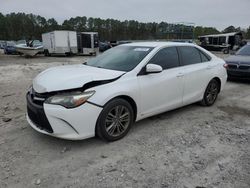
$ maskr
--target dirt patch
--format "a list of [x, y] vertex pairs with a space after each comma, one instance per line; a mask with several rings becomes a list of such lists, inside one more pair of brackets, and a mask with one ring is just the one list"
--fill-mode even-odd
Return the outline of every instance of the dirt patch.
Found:
[[246, 109], [242, 107], [234, 106], [230, 106], [226, 105], [228, 106], [218, 106], [219, 109], [225, 112], [230, 116], [240, 115], [245, 117], [245, 116], [250, 118], [250, 109]]

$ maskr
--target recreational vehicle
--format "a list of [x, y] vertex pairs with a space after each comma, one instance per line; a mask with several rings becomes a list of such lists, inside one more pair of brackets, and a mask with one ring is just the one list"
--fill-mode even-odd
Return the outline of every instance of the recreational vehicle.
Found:
[[229, 50], [235, 50], [239, 49], [242, 45], [242, 41], [243, 37], [241, 32], [232, 32], [234, 33], [230, 33], [211, 35], [199, 36], [200, 44], [200, 46], [208, 50], [211, 50], [222, 51], [225, 53], [229, 53]]
[[96, 55], [99, 51], [99, 40], [98, 33], [96, 32], [80, 32], [78, 33], [77, 34], [77, 40], [78, 52], [79, 54], [88, 55]]
[[74, 31], [52, 31], [54, 32], [50, 32], [42, 34], [42, 38], [44, 50], [44, 54], [47, 56], [49, 56], [51, 54], [60, 54], [67, 55], [76, 54], [77, 52], [77, 39], [76, 32]]

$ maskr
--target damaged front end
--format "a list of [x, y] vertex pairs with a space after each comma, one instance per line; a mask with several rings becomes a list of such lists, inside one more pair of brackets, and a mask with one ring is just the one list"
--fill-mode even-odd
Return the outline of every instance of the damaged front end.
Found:
[[[94, 81], [87, 83], [81, 87], [79, 88], [70, 89], [59, 91], [55, 91], [43, 93], [39, 93], [35, 91], [33, 87], [30, 88], [26, 96], [27, 104], [27, 114], [32, 123], [38, 128], [49, 133], [53, 133], [54, 131], [47, 118], [44, 108], [44, 104], [47, 104], [63, 106], [64, 108], [69, 109], [75, 108], [85, 103], [95, 92], [94, 90], [86, 91], [87, 90], [94, 87], [101, 85], [107, 84], [115, 81], [121, 77], [121, 76], [118, 77], [113, 79], [105, 80]], [[69, 123], [68, 124], [72, 127]]]

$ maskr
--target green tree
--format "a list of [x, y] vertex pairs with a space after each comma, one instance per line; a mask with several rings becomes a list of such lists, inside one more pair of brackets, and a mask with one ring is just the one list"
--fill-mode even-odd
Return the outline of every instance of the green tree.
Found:
[[7, 32], [6, 19], [4, 15], [0, 13], [0, 41], [2, 39], [6, 39], [7, 37]]
[[194, 34], [195, 38], [198, 38], [199, 36], [206, 35], [214, 34], [218, 34], [220, 33], [216, 28], [210, 27], [206, 27], [198, 26], [194, 28]]
[[230, 26], [226, 28], [221, 32], [225, 33], [236, 32], [237, 30], [234, 26]]
[[248, 39], [250, 39], [250, 25], [248, 29], [247, 28], [246, 37]]

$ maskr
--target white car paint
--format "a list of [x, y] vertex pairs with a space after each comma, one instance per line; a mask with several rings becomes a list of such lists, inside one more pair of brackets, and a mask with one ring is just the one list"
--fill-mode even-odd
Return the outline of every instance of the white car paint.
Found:
[[[27, 115], [28, 121], [34, 129], [45, 134], [66, 139], [76, 140], [88, 138], [94, 136], [97, 119], [106, 103], [117, 96], [126, 96], [132, 99], [136, 104], [137, 110], [136, 121], [163, 112], [177, 108], [195, 102], [200, 101], [210, 80], [216, 77], [220, 79], [221, 83], [221, 91], [226, 83], [227, 75], [226, 71], [223, 66], [225, 62], [202, 48], [193, 44], [165, 42], [144, 42], [138, 43], [123, 44], [127, 46], [155, 47], [132, 71], [128, 72], [116, 71], [80, 65], [65, 66], [52, 68], [43, 72], [36, 77], [33, 82], [33, 87], [36, 92], [41, 93], [51, 92], [78, 88], [92, 81], [105, 80], [119, 78], [114, 81], [105, 84], [92, 87], [85, 91], [95, 91], [95, 94], [89, 98], [87, 102], [76, 108], [70, 109], [57, 105], [47, 104], [43, 105], [48, 120], [54, 131], [52, 134], [39, 129], [30, 119]], [[159, 73], [143, 75], [137, 75], [148, 62], [159, 50], [171, 46], [193, 46], [203, 51], [212, 58], [209, 62], [178, 67], [164, 70]]]
[[82, 65], [67, 65], [63, 66], [50, 68], [44, 71], [37, 76], [33, 81], [33, 88], [34, 88], [36, 92], [41, 93], [55, 91], [65, 90], [74, 88], [78, 88], [82, 87], [85, 83], [88, 83], [92, 81], [105, 80], [116, 78], [121, 75], [125, 73], [124, 72], [98, 68]]
[[140, 76], [138, 78], [138, 84], [140, 88], [140, 95], [141, 107], [142, 111], [141, 112], [141, 116], [148, 116], [152, 115], [178, 107], [182, 105], [183, 83], [183, 79], [176, 77], [178, 76], [180, 67], [176, 68], [170, 69], [169, 70], [165, 70], [160, 73]]
[[[89, 138], [95, 136], [95, 126], [94, 126], [100, 113], [102, 109], [101, 107], [97, 107], [97, 106], [87, 103], [85, 104], [73, 109], [67, 109], [61, 106], [56, 105], [44, 104], [44, 107], [46, 115], [49, 121], [53, 128], [54, 132], [55, 133], [51, 134], [45, 131], [40, 129], [32, 122], [28, 116], [27, 117], [29, 124], [36, 130], [44, 134], [51, 135], [55, 137], [67, 139], [72, 140], [79, 140]], [[70, 127], [68, 122], [70, 122]]]

